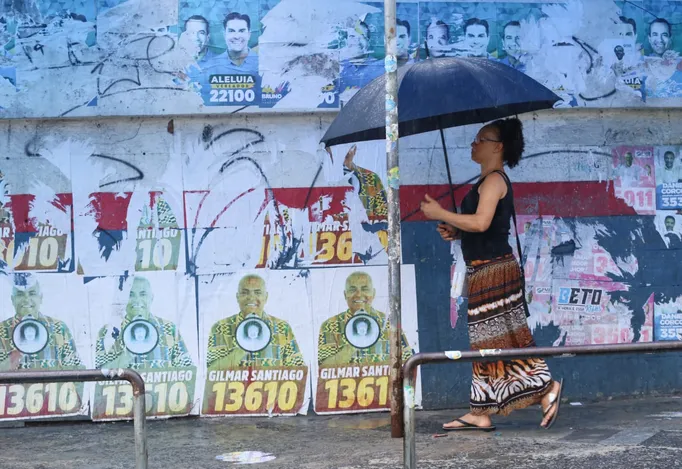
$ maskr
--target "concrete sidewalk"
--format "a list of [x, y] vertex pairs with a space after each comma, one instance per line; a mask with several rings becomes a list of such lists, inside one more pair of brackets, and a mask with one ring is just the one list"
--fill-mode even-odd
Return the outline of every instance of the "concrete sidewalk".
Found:
[[[518, 411], [508, 418], [495, 420], [499, 428], [493, 433], [458, 433], [436, 438], [441, 423], [461, 414], [462, 410], [417, 413], [417, 451], [419, 468], [439, 469], [460, 468], [482, 469], [553, 468], [608, 469], [612, 468], [651, 469], [682, 467], [682, 398], [671, 397], [588, 403], [579, 406], [564, 402], [558, 422], [550, 431], [539, 428], [540, 408]], [[260, 451], [274, 454], [277, 459], [254, 466], [272, 468], [396, 469], [402, 467], [402, 440], [390, 438], [389, 417], [386, 413], [353, 416], [240, 419], [178, 419], [150, 422], [148, 426], [150, 468], [226, 468], [234, 464], [216, 460], [217, 455], [238, 451]], [[134, 467], [132, 423], [50, 423], [0, 430], [0, 469], [109, 469]]]

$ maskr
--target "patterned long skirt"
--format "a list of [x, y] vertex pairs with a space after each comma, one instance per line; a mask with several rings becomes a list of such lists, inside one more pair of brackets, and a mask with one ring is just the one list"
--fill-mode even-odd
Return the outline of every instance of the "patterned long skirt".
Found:
[[[468, 330], [472, 350], [534, 347], [535, 343], [528, 325], [523, 302], [523, 293], [520, 267], [515, 258], [511, 255], [489, 261], [473, 261], [468, 267]], [[546, 362], [541, 359], [527, 359], [492, 362], [474, 362], [470, 401], [471, 413], [478, 415], [500, 414], [507, 415], [514, 410], [536, 404], [551, 390], [552, 379]]]

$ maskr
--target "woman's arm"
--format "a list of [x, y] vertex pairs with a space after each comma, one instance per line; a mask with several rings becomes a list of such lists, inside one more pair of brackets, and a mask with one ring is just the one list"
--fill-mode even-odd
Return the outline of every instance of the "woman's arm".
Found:
[[476, 213], [471, 215], [456, 214], [448, 211], [442, 208], [439, 203], [428, 195], [425, 195], [425, 200], [421, 204], [421, 208], [424, 214], [429, 218], [434, 220], [438, 220], [451, 225], [463, 231], [470, 232], [484, 232], [489, 228], [499, 200], [505, 196], [507, 188], [506, 183], [501, 175], [496, 173], [488, 176], [479, 188], [479, 201]]

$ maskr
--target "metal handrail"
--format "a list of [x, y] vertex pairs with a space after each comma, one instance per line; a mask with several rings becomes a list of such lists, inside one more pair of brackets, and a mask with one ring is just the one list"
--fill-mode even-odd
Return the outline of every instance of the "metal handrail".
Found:
[[682, 341], [678, 342], [662, 342], [623, 344], [558, 347], [533, 347], [518, 349], [485, 349], [473, 351], [451, 351], [428, 353], [417, 353], [407, 360], [403, 368], [404, 422], [403, 447], [404, 469], [416, 469], [415, 412], [415, 389], [416, 371], [419, 366], [426, 363], [438, 363], [454, 361], [474, 362], [479, 361], [492, 361], [548, 357], [567, 358], [583, 355], [619, 354], [636, 352], [647, 353], [657, 353], [673, 351], [682, 351]]
[[99, 370], [68, 370], [22, 371], [0, 372], [0, 384], [46, 383], [59, 382], [91, 382], [105, 380], [109, 381], [118, 380], [127, 380], [133, 388], [134, 404], [133, 413], [134, 424], [136, 469], [147, 469], [148, 459], [147, 443], [145, 425], [146, 421], [145, 410], [145, 387], [143, 379], [136, 371], [129, 369], [103, 369]]

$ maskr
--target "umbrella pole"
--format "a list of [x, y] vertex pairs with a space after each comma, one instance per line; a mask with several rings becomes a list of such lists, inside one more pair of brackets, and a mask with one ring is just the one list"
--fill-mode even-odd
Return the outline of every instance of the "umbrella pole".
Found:
[[404, 434], [403, 421], [404, 416], [403, 405], [401, 330], [401, 279], [400, 272], [401, 256], [399, 188], [400, 183], [398, 143], [399, 134], [398, 117], [397, 45], [396, 40], [396, 0], [384, 0], [385, 62], [386, 77], [385, 86], [386, 99], [385, 104], [387, 178], [388, 234], [388, 282], [389, 304], [390, 374], [390, 393], [391, 437], [402, 438]]
[[457, 210], [454, 193], [452, 178], [449, 162], [444, 133], [442, 126], [439, 126], [440, 133], [443, 151], [444, 153], [445, 163], [448, 180], [449, 186], [450, 195], [453, 209], [453, 212], [457, 213]]

